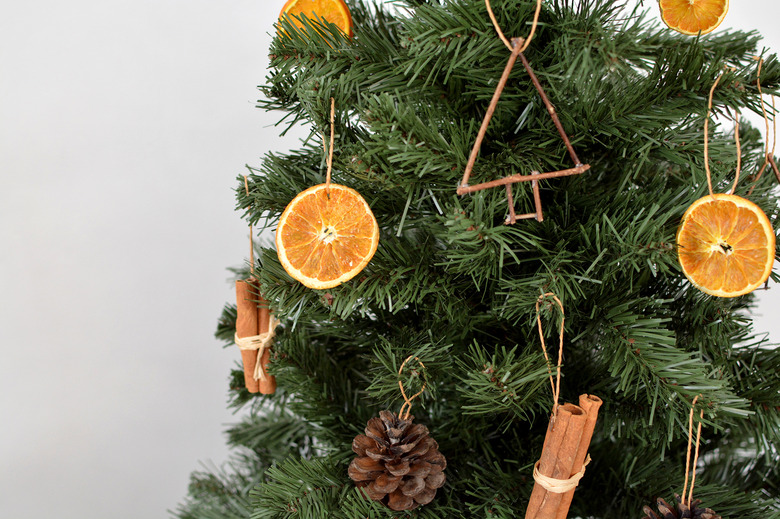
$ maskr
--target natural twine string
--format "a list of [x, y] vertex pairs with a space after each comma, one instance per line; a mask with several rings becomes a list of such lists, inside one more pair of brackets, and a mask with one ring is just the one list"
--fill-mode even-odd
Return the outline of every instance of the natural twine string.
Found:
[[333, 158], [334, 136], [335, 105], [335, 98], [330, 98], [331, 103], [330, 114], [330, 139], [329, 146], [326, 146], [326, 141], [323, 133], [323, 149], [327, 156], [326, 190], [326, 193], [329, 198], [330, 192], [329, 187], [331, 182], [332, 162]]
[[[766, 131], [765, 146], [765, 160], [756, 180], [760, 177], [761, 174], [768, 164], [769, 160], [768, 160], [770, 151], [769, 148], [769, 132], [770, 130], [769, 121], [766, 109], [761, 86], [760, 76], [763, 63], [763, 58], [759, 56], [754, 56], [754, 59], [758, 60], [757, 75], [757, 87], [761, 103], [762, 114], [764, 118]], [[775, 138], [776, 140], [776, 133]]]
[[[712, 184], [708, 150], [709, 144], [709, 137], [708, 130], [709, 120], [712, 108], [714, 90], [725, 73], [724, 69], [713, 84], [709, 92], [707, 113], [704, 124], [704, 160], [709, 192], [710, 196], [714, 195]], [[735, 181], [729, 194], [734, 194], [739, 179], [741, 168], [741, 147], [739, 137], [739, 111], [735, 109], [735, 138], [737, 150], [737, 163]], [[726, 67], [727, 70], [735, 70], [734, 68]]]
[[538, 483], [547, 491], [555, 493], [564, 494], [576, 488], [584, 475], [587, 466], [591, 460], [590, 455], [588, 455], [581, 469], [569, 478], [565, 480], [557, 479], [545, 476], [539, 471], [540, 460], [534, 465], [533, 478]]
[[262, 359], [265, 349], [270, 348], [272, 344], [275, 334], [275, 330], [279, 322], [272, 314], [269, 321], [269, 327], [267, 332], [258, 335], [239, 338], [237, 331], [234, 337], [235, 344], [243, 351], [249, 350], [250, 351], [257, 350], [257, 359], [253, 376], [255, 380], [265, 381], [267, 376], [263, 368]]
[[698, 424], [695, 450], [690, 491], [686, 500], [686, 491], [688, 483], [688, 479], [690, 464], [691, 450], [693, 431], [693, 416], [696, 403], [700, 395], [697, 395], [692, 402], [689, 418], [688, 445], [687, 448], [686, 462], [685, 483], [682, 495], [682, 504], [691, 504], [696, 474], [696, 466], [698, 461], [702, 422], [704, 411], [702, 408], [700, 415], [700, 420]]
[[[537, 0], [537, 4], [534, 16], [531, 30], [528, 37], [524, 39], [522, 38], [513, 38], [513, 40], [517, 39], [523, 44], [519, 51], [522, 52], [528, 48], [537, 28], [539, 15], [540, 13], [542, 0]], [[512, 52], [514, 52], [514, 47], [506, 37], [500, 27], [491, 7], [489, 0], [485, 0], [486, 5], [489, 16], [499, 37], [508, 49]]]
[[400, 390], [405, 402], [398, 413], [399, 418], [406, 419], [410, 416], [410, 412], [413, 400], [423, 393], [427, 384], [427, 376], [423, 362], [417, 357], [411, 355], [404, 360], [404, 361], [401, 365], [398, 372], [399, 378], [408, 361], [414, 358], [419, 363], [422, 368], [422, 374], [424, 379], [422, 388], [417, 393], [410, 397], [407, 397], [404, 389], [402, 380], [399, 379], [398, 383]]
[[[254, 278], [254, 252], [253, 231], [253, 227], [250, 219], [249, 230], [250, 252], [250, 272]], [[249, 192], [247, 176], [243, 175], [246, 193], [249, 198]]]
[[[554, 293], [549, 292], [542, 295], [537, 299], [536, 306], [536, 316], [541, 343], [544, 355], [546, 361], [551, 384], [554, 402], [553, 411], [553, 417], [557, 416], [558, 405], [560, 390], [560, 383], [562, 359], [563, 347], [563, 339], [565, 319], [565, 313], [564, 308], [560, 300]], [[550, 366], [550, 361], [545, 343], [540, 313], [540, 303], [550, 295], [556, 303], [560, 306], [562, 314], [559, 338], [559, 350], [557, 368], [556, 380], [554, 383], [552, 373]]]
[[748, 196], [752, 193], [767, 167], [771, 163], [773, 169], [780, 182], [780, 174], [774, 161], [774, 157], [777, 141], [777, 120], [776, 116], [774, 95], [770, 96], [772, 103], [772, 127], [773, 142], [771, 152], [769, 148], [769, 143], [770, 125], [762, 90], [761, 85], [760, 76], [764, 59], [759, 56], [754, 56], [754, 59], [758, 61], [757, 76], [757, 87], [760, 97], [762, 113], [764, 118], [766, 131], [765, 138], [765, 161], [754, 177], [753, 184], [748, 192]]

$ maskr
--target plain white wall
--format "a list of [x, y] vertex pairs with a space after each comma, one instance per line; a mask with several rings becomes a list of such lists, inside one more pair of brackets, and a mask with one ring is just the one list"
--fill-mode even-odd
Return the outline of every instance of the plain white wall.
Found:
[[[213, 334], [222, 305], [234, 297], [226, 267], [240, 265], [247, 256], [247, 231], [234, 206], [234, 179], [270, 149], [282, 150], [295, 145], [295, 137], [278, 138], [274, 117], [255, 109], [256, 85], [264, 82], [270, 31], [283, 1], [127, 0], [35, 0], [5, 4], [0, 10], [0, 515], [9, 519], [163, 518], [186, 496], [189, 473], [199, 467], [199, 460], [221, 463], [227, 456], [222, 430], [235, 419], [226, 408], [227, 373], [239, 357], [237, 351], [221, 349]], [[768, 37], [767, 46], [780, 50], [774, 24], [780, 9], [774, 1], [734, 1], [724, 26], [759, 29]], [[780, 289], [762, 293], [757, 328], [779, 334], [771, 315], [780, 305]]]

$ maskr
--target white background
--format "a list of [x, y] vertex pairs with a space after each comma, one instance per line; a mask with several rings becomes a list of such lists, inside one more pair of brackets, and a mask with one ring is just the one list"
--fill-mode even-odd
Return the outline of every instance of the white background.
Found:
[[[236, 418], [226, 410], [227, 374], [239, 357], [237, 349], [223, 350], [212, 336], [223, 304], [234, 297], [226, 267], [241, 265], [248, 252], [247, 230], [234, 207], [234, 179], [246, 163], [257, 165], [265, 151], [287, 149], [296, 141], [278, 138], [274, 118], [253, 107], [266, 73], [269, 40], [282, 0], [69, 0], [6, 1], [0, 9], [0, 517], [7, 519], [131, 519], [162, 518], [186, 496], [189, 473], [203, 462], [220, 464], [228, 457], [222, 430]], [[723, 27], [756, 28], [769, 37], [766, 46], [780, 50], [775, 24], [780, 8], [773, 0], [734, 1]], [[761, 294], [760, 312], [768, 317], [780, 307], [780, 289]], [[757, 328], [777, 332], [778, 324], [759, 317]]]

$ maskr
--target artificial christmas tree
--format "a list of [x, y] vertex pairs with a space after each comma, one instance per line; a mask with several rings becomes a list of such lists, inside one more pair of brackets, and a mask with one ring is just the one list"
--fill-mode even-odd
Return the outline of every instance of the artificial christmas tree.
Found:
[[[229, 429], [230, 444], [243, 448], [223, 474], [194, 473], [189, 497], [176, 514], [182, 518], [522, 518], [533, 488], [533, 467], [541, 452], [549, 417], [548, 373], [535, 328], [535, 302], [542, 293], [555, 292], [567, 308], [560, 400], [573, 402], [581, 394], [599, 394], [604, 400], [589, 450], [592, 460], [570, 504], [569, 517], [639, 517], [642, 506], [674, 493], [683, 477], [687, 414], [696, 394], [710, 428], [696, 486], [697, 498], [723, 517], [780, 518], [780, 353], [751, 331], [751, 295], [725, 299], [703, 294], [686, 279], [677, 260], [675, 233], [688, 205], [708, 192], [703, 156], [707, 93], [725, 65], [730, 66], [714, 95], [713, 115], [721, 115], [730, 107], [761, 114], [762, 104], [756, 82], [759, 35], [720, 29], [700, 38], [681, 35], [613, 0], [545, 0], [534, 39], [525, 51], [581, 161], [591, 165], [587, 173], [537, 183], [546, 218], [507, 227], [507, 192], [492, 188], [459, 197], [455, 191], [507, 57], [482, 0], [397, 0], [390, 5], [352, 0], [353, 37], [348, 39], [335, 25], [303, 19], [301, 29], [283, 19], [270, 50], [271, 66], [259, 107], [279, 111], [279, 118], [310, 129], [313, 137], [289, 154], [268, 153], [249, 177], [249, 195], [240, 180], [235, 193], [247, 220], [273, 232], [284, 208], [302, 190], [325, 181], [327, 167], [318, 136], [329, 131], [330, 97], [335, 98], [337, 141], [332, 180], [362, 194], [377, 219], [381, 239], [372, 260], [356, 277], [326, 291], [307, 288], [287, 274], [272, 246], [263, 246], [256, 265], [258, 288], [281, 321], [268, 370], [280, 382], [274, 396], [251, 396], [233, 373], [232, 405], [246, 409], [245, 420]], [[429, 383], [415, 405], [415, 423], [424, 423], [447, 460], [447, 479], [432, 502], [399, 513], [366, 498], [348, 475], [353, 440], [380, 410], [399, 408], [398, 383], [421, 390], [421, 372], [397, 369], [410, 354], [424, 362]], [[567, 150], [526, 72], [513, 69], [483, 139], [470, 179], [474, 184], [522, 172], [562, 170], [571, 166]], [[714, 191], [727, 191], [737, 166], [733, 139], [724, 125], [708, 135]], [[528, 34], [536, 1], [492, 0], [498, 23], [507, 35]], [[778, 196], [773, 175], [738, 184], [736, 193], [758, 205], [777, 229]], [[766, 161], [759, 131], [742, 124], [742, 171], [753, 176]], [[780, 87], [780, 65], [766, 52], [760, 77], [765, 96]], [[512, 196], [519, 213], [534, 212], [534, 195], [527, 183], [513, 185]], [[227, 305], [217, 335], [232, 342], [236, 309]], [[555, 334], [561, 323], [556, 313], [545, 313], [545, 335]]]

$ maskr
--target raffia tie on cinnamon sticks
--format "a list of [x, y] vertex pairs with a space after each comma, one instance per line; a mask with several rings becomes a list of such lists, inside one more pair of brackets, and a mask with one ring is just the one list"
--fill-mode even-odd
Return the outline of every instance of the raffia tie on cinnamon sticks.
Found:
[[236, 284], [237, 315], [235, 341], [241, 351], [246, 389], [251, 393], [274, 394], [277, 385], [275, 377], [267, 374], [266, 368], [270, 360], [270, 348], [278, 322], [271, 314], [266, 301], [256, 295], [256, 283], [252, 280], [238, 280]]
[[[598, 396], [584, 394], [579, 397], [579, 405], [567, 403], [558, 406], [558, 396], [560, 385], [560, 369], [562, 358], [564, 320], [562, 319], [559, 340], [559, 353], [557, 371], [557, 381], [553, 382], [552, 372], [550, 369], [550, 380], [554, 397], [553, 413], [549, 422], [541, 456], [534, 468], [534, 486], [526, 513], [526, 519], [566, 519], [574, 494], [575, 488], [584, 474], [586, 465], [590, 462], [588, 451], [602, 401]], [[537, 318], [543, 350], [549, 366], [549, 359], [543, 337], [539, 307], [543, 299], [550, 297], [559, 305], [563, 314], [563, 305], [553, 293], [546, 293], [537, 300]]]

